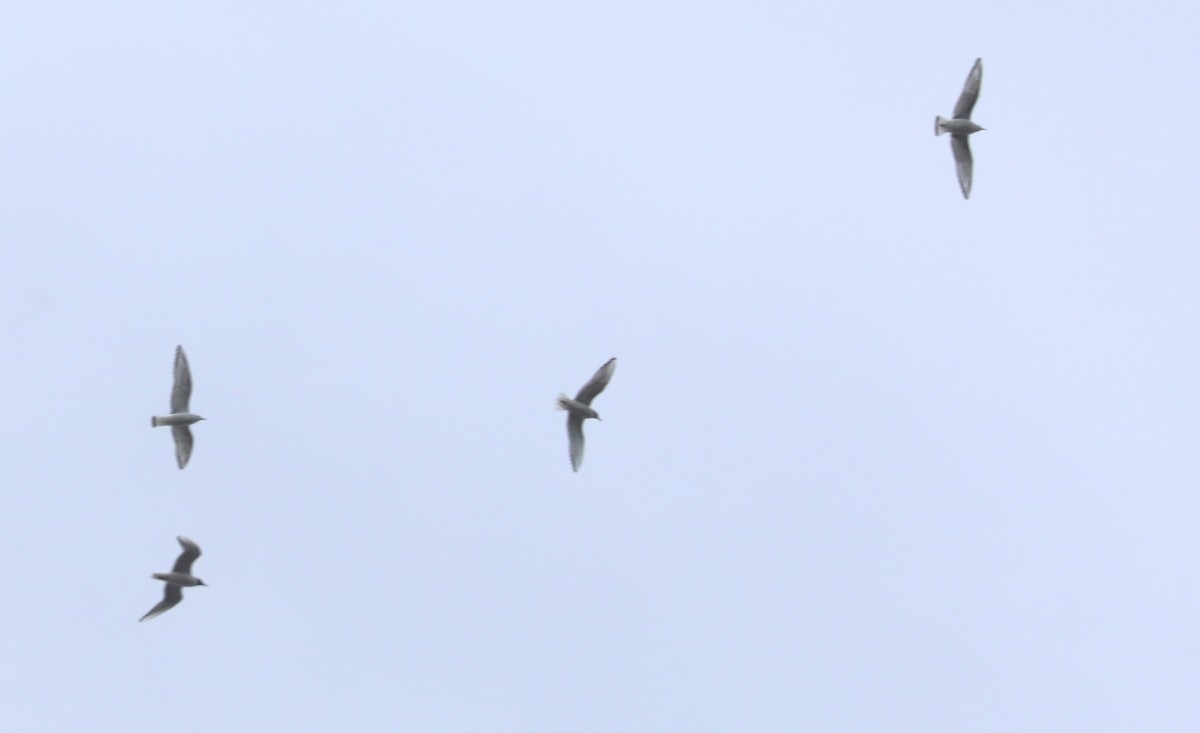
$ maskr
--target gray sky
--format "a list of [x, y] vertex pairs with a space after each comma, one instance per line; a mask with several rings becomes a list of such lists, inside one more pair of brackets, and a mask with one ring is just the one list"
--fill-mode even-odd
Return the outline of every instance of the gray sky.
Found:
[[[1194, 731], [1200, 726], [1198, 548], [1197, 160], [1192, 89], [1199, 88], [1195, 4], [966, 3], [605, 3], [20, 3], [3, 14], [0, 332], [7, 355], [0, 401], [3, 463], [0, 720], [13, 731], [657, 731]], [[971, 201], [961, 199], [947, 139], [933, 137], [933, 116], [949, 114], [975, 57], [985, 59]], [[167, 406], [175, 344], [186, 346], [194, 375], [195, 451], [186, 471], [176, 469], [169, 431], [148, 426]], [[572, 474], [557, 392], [574, 392], [610, 356], [620, 363], [588, 426], [586, 463]], [[149, 573], [171, 569], [183, 533], [204, 548], [193, 570], [208, 582], [160, 619], [136, 623], [163, 593]]]

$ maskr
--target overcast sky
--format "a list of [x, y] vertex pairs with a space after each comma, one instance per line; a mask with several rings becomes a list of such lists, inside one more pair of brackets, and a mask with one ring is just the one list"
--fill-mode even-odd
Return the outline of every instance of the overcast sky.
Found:
[[[731, 2], [57, 2], [8, 4], [0, 24], [0, 289], [2, 505], [0, 509], [0, 727], [10, 731], [860, 732], [1194, 731], [1200, 728], [1200, 505], [1196, 88], [1200, 88], [1195, 3]], [[972, 200], [962, 200], [947, 138], [933, 136], [935, 114], [949, 115], [975, 58], [984, 58]], [[175, 345], [186, 347], [194, 376], [195, 448], [187, 470], [177, 470], [169, 431], [149, 424], [167, 409]], [[619, 364], [588, 425], [586, 461], [572, 473], [558, 392], [573, 393], [611, 356]], [[182, 533], [204, 548], [193, 570], [211, 586], [185, 590], [183, 604], [142, 625], [136, 620], [159, 600]]]

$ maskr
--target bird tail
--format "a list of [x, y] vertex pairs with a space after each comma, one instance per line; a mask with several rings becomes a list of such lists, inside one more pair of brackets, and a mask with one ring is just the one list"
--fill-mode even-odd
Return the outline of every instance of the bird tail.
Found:
[[938, 136], [945, 133], [945, 131], [942, 127], [942, 123], [945, 121], [944, 118], [938, 115], [935, 120], [935, 135]]
[[564, 400], [569, 400], [569, 397], [564, 393], [560, 393], [560, 395], [556, 398], [555, 403], [555, 408], [558, 410], [567, 410], [568, 408], [564, 402]]
[[158, 416], [154, 416], [153, 418], [152, 416], [152, 427], [157, 427], [160, 425]]

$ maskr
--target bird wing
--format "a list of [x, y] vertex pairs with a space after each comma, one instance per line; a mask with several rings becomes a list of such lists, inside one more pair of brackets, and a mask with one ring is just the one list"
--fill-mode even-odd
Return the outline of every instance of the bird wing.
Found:
[[954, 118], [969, 119], [980, 92], [982, 73], [981, 58], [976, 60], [964, 84], [963, 90], [954, 108]]
[[192, 380], [188, 362], [182, 346], [177, 346], [174, 369], [174, 382], [170, 402], [171, 411], [175, 413], [188, 412], [188, 406], [192, 389]]
[[569, 451], [571, 463], [574, 471], [578, 471], [583, 459], [584, 447], [584, 437], [582, 429], [583, 423], [583, 418], [571, 412], [567, 419], [567, 431], [569, 439]]
[[575, 400], [588, 406], [594, 398], [603, 391], [609, 382], [615, 369], [616, 363], [615, 357], [607, 361], [580, 390], [577, 394]]
[[972, 187], [973, 161], [967, 135], [951, 135], [951, 147], [955, 159], [957, 175], [964, 198], [968, 198]]
[[190, 458], [193, 446], [193, 437], [189, 427], [185, 425], [172, 426], [172, 435], [175, 443], [177, 463], [180, 470], [186, 466]]
[[201, 556], [201, 550], [197, 544], [189, 538], [182, 536], [178, 536], [177, 540], [184, 550], [177, 559], [172, 572], [190, 574], [192, 565], [197, 558]]
[[139, 620], [139, 622], [151, 619], [163, 613], [178, 604], [182, 599], [182, 590], [180, 586], [172, 583], [165, 583], [164, 599], [156, 605]]

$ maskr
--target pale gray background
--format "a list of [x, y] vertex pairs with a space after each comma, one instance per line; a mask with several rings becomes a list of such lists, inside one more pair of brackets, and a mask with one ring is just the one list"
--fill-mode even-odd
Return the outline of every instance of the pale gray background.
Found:
[[[0, 727], [7, 731], [921, 731], [1196, 731], [1200, 725], [1198, 366], [1196, 89], [1200, 89], [1195, 3], [438, 2], [415, 3], [191, 2], [7, 4], [0, 23], [0, 285], [2, 498], [0, 510]], [[975, 57], [984, 57], [973, 200], [961, 200], [947, 139], [933, 137], [934, 115], [949, 113]], [[148, 425], [167, 405], [175, 344], [187, 348], [195, 377], [196, 449], [186, 472], [176, 470], [169, 432]], [[573, 392], [610, 356], [621, 361], [591, 423], [583, 472], [571, 473], [558, 391]], [[163, 591], [148, 574], [171, 568], [182, 532], [205, 549], [194, 570], [209, 582], [160, 619], [137, 624]]]

